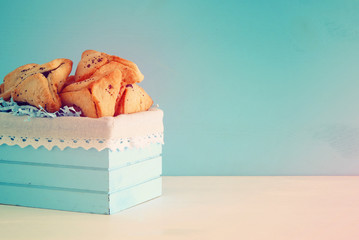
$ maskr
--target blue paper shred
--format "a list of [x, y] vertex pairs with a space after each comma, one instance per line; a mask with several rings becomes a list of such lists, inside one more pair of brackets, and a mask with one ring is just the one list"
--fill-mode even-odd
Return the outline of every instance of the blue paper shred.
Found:
[[32, 118], [51, 118], [67, 116], [79, 117], [81, 115], [81, 111], [77, 111], [72, 107], [65, 106], [61, 108], [60, 109], [60, 110], [54, 113], [50, 113], [48, 112], [40, 106], [39, 105], [39, 109], [33, 106], [29, 105], [18, 105], [11, 97], [10, 101], [6, 101], [2, 98], [0, 98], [0, 112], [5, 112], [10, 113], [17, 116], [28, 116], [28, 121]]

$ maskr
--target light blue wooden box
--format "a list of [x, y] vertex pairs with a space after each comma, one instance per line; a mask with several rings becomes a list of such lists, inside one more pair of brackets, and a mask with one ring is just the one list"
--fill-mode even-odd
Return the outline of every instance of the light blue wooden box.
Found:
[[16, 145], [12, 146], [5, 144], [0, 145], [0, 203], [5, 204], [80, 212], [104, 214], [112, 214], [160, 196], [162, 192], [162, 143], [152, 143], [142, 148], [132, 148], [121, 151], [106, 149], [99, 151], [93, 148], [86, 150], [82, 148], [65, 148], [64, 151], [55, 146], [51, 151], [43, 147], [35, 148], [29, 146], [22, 148]]

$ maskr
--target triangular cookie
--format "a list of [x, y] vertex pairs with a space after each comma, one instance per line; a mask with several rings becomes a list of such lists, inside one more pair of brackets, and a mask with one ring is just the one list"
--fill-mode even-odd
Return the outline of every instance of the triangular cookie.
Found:
[[127, 85], [124, 93], [122, 96], [118, 106], [116, 110], [115, 115], [124, 114], [136, 113], [137, 112], [146, 111], [152, 106], [153, 102], [152, 98], [145, 92], [145, 90], [136, 84], [131, 84], [133, 85]]
[[81, 59], [77, 67], [75, 74], [75, 82], [82, 81], [91, 77], [95, 72], [98, 69], [109, 62], [107, 58], [107, 54], [92, 50], [87, 50], [82, 53]]
[[[68, 59], [56, 59], [52, 61], [41, 65], [35, 64], [27, 64], [16, 69], [5, 76], [4, 81], [4, 88], [0, 95], [5, 100], [9, 100], [11, 96], [16, 101], [26, 102], [37, 107], [41, 106], [46, 110], [50, 112], [58, 111], [61, 106], [61, 103], [58, 94], [66, 83], [67, 78], [72, 70], [72, 61]], [[41, 89], [41, 91], [33, 91], [31, 96], [28, 91], [32, 89]], [[48, 95], [42, 96], [43, 92], [50, 93], [50, 98]], [[43, 84], [45, 79], [47, 84]], [[35, 81], [31, 84], [30, 80]], [[28, 92], [22, 92], [26, 90]]]
[[91, 94], [90, 90], [86, 88], [84, 88], [78, 91], [61, 93], [60, 92], [60, 96], [62, 103], [62, 105], [64, 106], [75, 107], [73, 108], [78, 109], [83, 113], [80, 115], [93, 118], [97, 118], [97, 114], [96, 107]]
[[[115, 111], [116, 101], [119, 91], [120, 93], [122, 75], [120, 69], [110, 70], [106, 69], [106, 64], [101, 71], [99, 71], [90, 78], [80, 82], [76, 82], [65, 87], [60, 95], [64, 105], [70, 106], [75, 105], [82, 109], [86, 108], [85, 104], [94, 104], [96, 115], [93, 110], [84, 110], [83, 112], [84, 116], [89, 117], [98, 117], [113, 116]], [[84, 92], [84, 89], [88, 90], [89, 95], [87, 92], [83, 96], [77, 92]]]
[[117, 79], [121, 79], [122, 75], [120, 70], [116, 69], [116, 70], [107, 75], [103, 77], [99, 80], [93, 83], [90, 89], [93, 97], [94, 102], [96, 106], [97, 112], [98, 117], [110, 116], [114, 116], [115, 110], [116, 99], [121, 87], [121, 82]]
[[116, 68], [121, 70], [122, 74], [122, 81], [126, 83], [126, 84], [130, 84], [137, 83], [142, 81], [144, 77], [138, 68], [136, 64], [128, 60], [115, 56], [93, 50], [87, 50], [82, 53], [81, 59], [77, 67], [75, 75], [75, 80], [76, 82], [85, 80], [92, 77], [95, 72], [103, 66], [115, 62], [117, 63]]
[[28, 77], [23, 81], [17, 85], [13, 91], [11, 92], [11, 96], [15, 102], [25, 102], [36, 107], [42, 106], [46, 110], [50, 112], [54, 112], [58, 110], [61, 106], [61, 102], [59, 96], [56, 94], [54, 97], [48, 85], [48, 81], [46, 77], [40, 73], [38, 73]]
[[[79, 89], [87, 88], [96, 81], [105, 76], [110, 74], [112, 72], [117, 69], [119, 64], [115, 62], [111, 62], [111, 63], [105, 65], [96, 70], [90, 77], [81, 81], [73, 82], [75, 83], [70, 84], [63, 89], [63, 92], [67, 92], [81, 90]], [[117, 80], [119, 82], [121, 82], [122, 78], [122, 74]]]
[[32, 64], [27, 64], [19, 67], [14, 70], [8, 74], [4, 77], [4, 91], [7, 91], [11, 89], [15, 86], [17, 82], [24, 80], [26, 75], [25, 75], [28, 71], [32, 70], [38, 66], [38, 64], [36, 64], [30, 63]]

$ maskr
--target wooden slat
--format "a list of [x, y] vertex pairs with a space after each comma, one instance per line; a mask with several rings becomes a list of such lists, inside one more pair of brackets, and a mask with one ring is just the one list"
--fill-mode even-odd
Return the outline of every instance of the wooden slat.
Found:
[[138, 149], [134, 148], [119, 152], [111, 151], [109, 153], [109, 168], [112, 169], [132, 164], [136, 162], [160, 156], [162, 153], [162, 144], [158, 143], [154, 144], [152, 144], [147, 147], [140, 149]]
[[109, 184], [108, 179], [109, 174], [107, 170], [100, 170], [77, 168], [61, 167], [54, 165], [35, 165], [21, 162], [17, 163], [0, 161], [0, 182], [5, 183], [11, 183], [42, 186], [67, 188], [102, 191], [107, 192]]
[[162, 184], [161, 177], [137, 185], [112, 194], [103, 193], [92, 191], [75, 191], [53, 188], [48, 188], [24, 185], [10, 184], [4, 184], [0, 183], [0, 203], [4, 204], [53, 209], [71, 211], [92, 213], [105, 214], [111, 214], [157, 197], [161, 195]]
[[158, 158], [151, 159], [134, 164], [109, 171], [104, 169], [100, 169], [72, 167], [67, 167], [55, 165], [49, 165], [29, 163], [5, 161], [0, 161], [0, 182], [51, 187], [56, 187], [107, 192], [135, 185], [150, 179], [161, 175], [162, 168], [161, 161], [161, 157], [156, 157]]
[[82, 148], [67, 148], [64, 150], [60, 150], [59, 148], [55, 147], [50, 151], [43, 147], [39, 147], [38, 149], [34, 149], [31, 145], [24, 148], [17, 146], [9, 146], [4, 144], [0, 146], [0, 160], [23, 162], [36, 163], [53, 164], [71, 166], [80, 166], [102, 168], [108, 169], [109, 150], [99, 151], [95, 149], [86, 150]]
[[160, 176], [162, 172], [162, 158], [160, 157], [155, 158], [140, 162], [126, 167], [115, 169], [110, 171], [109, 176], [110, 181], [109, 192], [111, 193], [120, 189], [132, 186]]
[[133, 163], [138, 161], [155, 157], [161, 155], [162, 149], [162, 145], [158, 143], [159, 144], [152, 144], [142, 149], [132, 148], [121, 152], [113, 151], [108, 149], [100, 151], [93, 149], [86, 150], [82, 148], [67, 148], [64, 150], [60, 150], [59, 148], [55, 147], [50, 151], [43, 147], [36, 149], [30, 146], [23, 148], [16, 146], [0, 145], [0, 160], [23, 162], [36, 163], [53, 164], [69, 166], [79, 166], [99, 168], [115, 168]]
[[72, 211], [95, 213], [109, 214], [108, 195], [109, 194], [103, 193], [71, 191], [67, 190], [36, 187], [25, 185], [3, 184], [0, 183], [0, 203], [4, 204], [25, 206], [52, 209]]
[[128, 189], [114, 193], [110, 195], [110, 215], [120, 211], [144, 202], [160, 196], [162, 193], [162, 177], [160, 177], [144, 183]]

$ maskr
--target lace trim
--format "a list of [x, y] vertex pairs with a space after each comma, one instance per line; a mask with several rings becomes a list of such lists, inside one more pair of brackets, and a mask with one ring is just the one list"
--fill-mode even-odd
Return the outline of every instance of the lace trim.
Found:
[[29, 137], [24, 136], [20, 137], [0, 135], [0, 145], [5, 144], [10, 146], [17, 145], [22, 148], [26, 147], [30, 145], [36, 149], [42, 146], [49, 150], [56, 146], [62, 150], [64, 150], [66, 147], [77, 148], [81, 147], [87, 150], [91, 148], [94, 148], [100, 151], [108, 148], [113, 151], [123, 151], [130, 148], [144, 148], [150, 144], [157, 143], [164, 144], [163, 133], [159, 132], [160, 133], [155, 133], [144, 136], [139, 136], [126, 138], [112, 139], [99, 139], [85, 138], [87, 139], [79, 138], [65, 139], [51, 138]]

